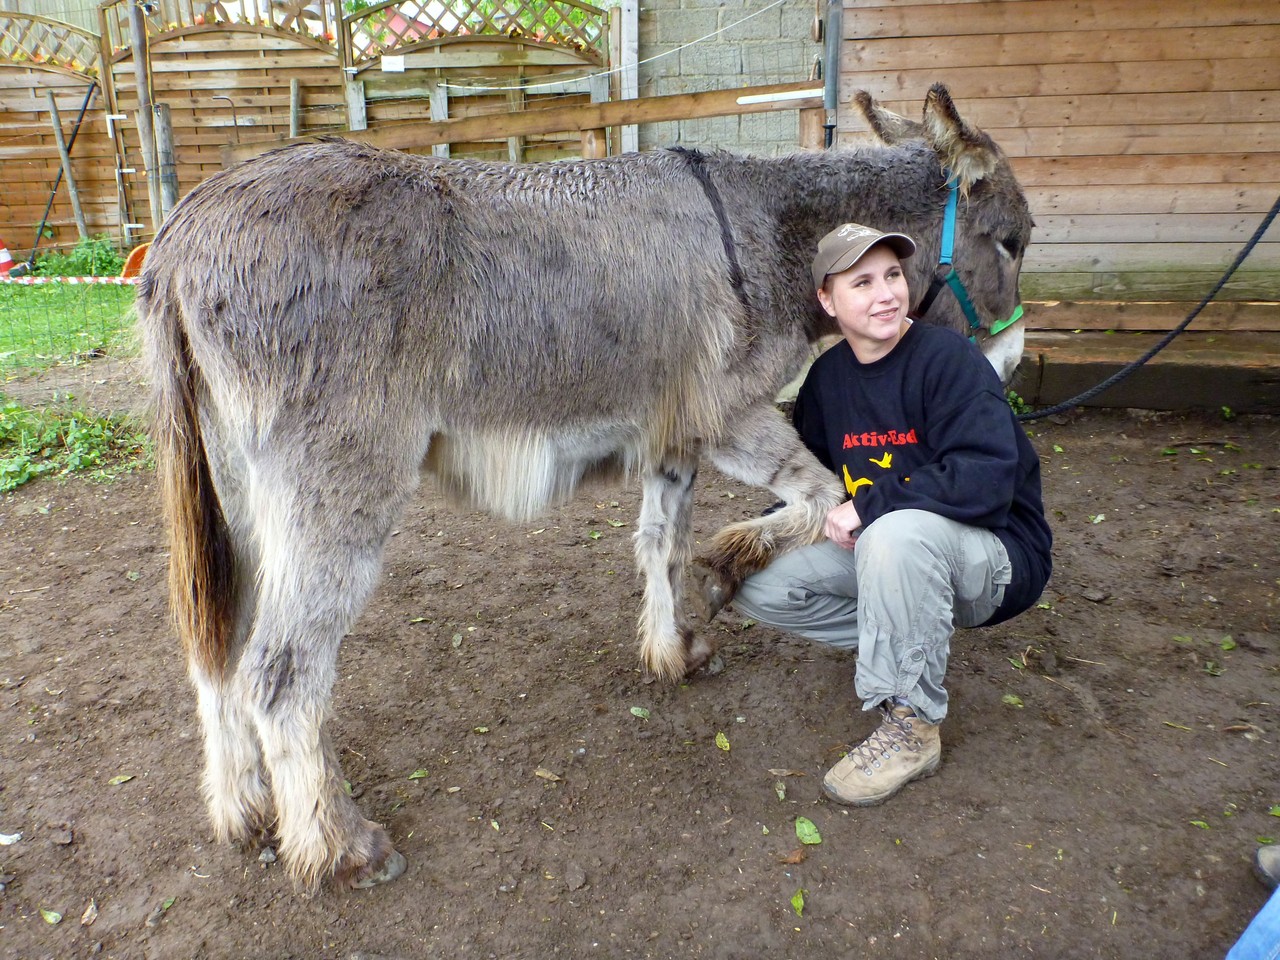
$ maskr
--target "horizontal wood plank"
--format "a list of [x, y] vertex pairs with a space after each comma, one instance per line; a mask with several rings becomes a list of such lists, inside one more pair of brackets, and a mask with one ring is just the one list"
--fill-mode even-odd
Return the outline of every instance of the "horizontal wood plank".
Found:
[[[1190, 269], [1175, 271], [1116, 271], [1040, 272], [1024, 268], [1020, 277], [1020, 292], [1027, 300], [1064, 300], [1068, 301], [1113, 300], [1188, 300], [1196, 302], [1213, 289], [1225, 270]], [[1216, 297], [1223, 301], [1280, 301], [1280, 271], [1258, 271], [1241, 268]]]
[[[1089, 215], [1042, 215], [1036, 217], [1035, 238], [1047, 238], [1056, 243], [1194, 243], [1210, 241], [1243, 243], [1249, 239], [1259, 224], [1260, 216], [1239, 214], [1127, 214], [1117, 212]], [[1276, 239], [1280, 239], [1280, 224], [1271, 227]]]
[[905, 64], [919, 63], [924, 55], [940, 77], [953, 67], [979, 67], [1018, 64], [1139, 62], [1213, 58], [1228, 50], [1233, 59], [1271, 58], [1277, 56], [1277, 30], [1247, 26], [1118, 30], [1083, 30], [1072, 32], [996, 33], [966, 37], [963, 42], [927, 44], [916, 38], [860, 40], [851, 34], [852, 27], [846, 20], [840, 72], [873, 71], [893, 71]]
[[[1103, 301], [1084, 302], [1076, 301], [1024, 301], [1026, 329], [1032, 330], [1171, 330], [1192, 313], [1196, 303], [1184, 301], [1147, 302]], [[1208, 331], [1232, 331], [1236, 330], [1280, 332], [1280, 304], [1252, 302], [1214, 301], [1207, 305], [1196, 317], [1188, 329]]]
[[[970, 98], [963, 101], [963, 114], [967, 122], [986, 129], [1069, 126], [1073, 129], [1096, 127], [1139, 125], [1145, 128], [1155, 125], [1236, 125], [1280, 120], [1275, 91], [1245, 91], [1138, 94], [1122, 97], [1107, 95], [1057, 96], [1051, 95], [1019, 97], [1007, 95], [993, 98]], [[882, 106], [901, 115], [918, 108], [919, 100], [907, 102], [886, 101]]]
[[[1025, 269], [1036, 271], [1052, 270], [1069, 272], [1095, 270], [1103, 266], [1110, 271], [1177, 271], [1188, 269], [1226, 268], [1240, 250], [1242, 244], [1211, 242], [1183, 243], [1048, 243], [1032, 242], [1024, 257]], [[1254, 248], [1249, 257], [1249, 267], [1254, 270], [1280, 270], [1280, 241], [1271, 242], [1263, 241]]]
[[1280, 181], [1243, 184], [1196, 184], [1178, 191], [1167, 185], [1123, 185], [1092, 187], [1082, 185], [1060, 186], [1026, 186], [1024, 190], [1034, 215], [1101, 215], [1119, 213], [1148, 214], [1216, 214], [1229, 213], [1260, 214], [1267, 211], [1280, 193]]
[[1015, 173], [1024, 185], [1051, 186], [1086, 186], [1159, 184], [1176, 187], [1191, 185], [1257, 184], [1263, 171], [1280, 170], [1280, 154], [1242, 153], [1202, 153], [1189, 155], [1144, 156], [1071, 156], [1019, 157], [1011, 160]]
[[[1247, 59], [1147, 61], [1139, 62], [1028, 64], [948, 68], [944, 78], [956, 102], [965, 103], [972, 99], [1007, 97], [1153, 94], [1169, 95], [1186, 92], [1241, 91], [1273, 91], [1280, 87], [1280, 57]], [[857, 90], [867, 90], [877, 101], [919, 104], [930, 86], [939, 79], [938, 69], [931, 66], [918, 69], [900, 69], [890, 72], [844, 72], [840, 78], [840, 102], [850, 102]], [[918, 107], [908, 109], [906, 115], [915, 116]]]
[[1231, 0], [1227, 2], [1190, 3], [1155, 0], [1074, 0], [1070, 3], [1055, 3], [1042, 0], [998, 0], [991, 2], [958, 5], [949, 2], [905, 7], [897, 4], [851, 10], [842, 18], [846, 38], [963, 37], [984, 33], [1019, 34], [1044, 31], [1083, 32], [1104, 28], [1108, 30], [1141, 30], [1157, 28], [1202, 28], [1220, 26], [1267, 27], [1280, 22], [1274, 0]]

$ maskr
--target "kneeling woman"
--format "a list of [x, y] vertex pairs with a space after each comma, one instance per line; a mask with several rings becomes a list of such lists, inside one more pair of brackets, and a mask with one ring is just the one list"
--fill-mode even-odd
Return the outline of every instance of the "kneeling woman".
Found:
[[910, 781], [935, 773], [941, 758], [940, 726], [948, 710], [944, 679], [954, 627], [983, 627], [1013, 617], [1036, 602], [1050, 574], [1052, 536], [1042, 508], [1039, 459], [1005, 400], [1002, 384], [978, 349], [958, 333], [908, 319], [909, 291], [900, 261], [916, 252], [911, 238], [846, 223], [823, 238], [812, 266], [817, 297], [845, 338], [815, 362], [797, 398], [794, 426], [810, 450], [845, 483], [850, 498], [827, 515], [823, 542], [789, 553], [745, 581], [733, 601], [740, 614], [857, 653], [856, 691], [864, 710], [881, 710], [881, 726], [826, 774], [822, 788], [834, 801], [855, 805], [880, 804]]

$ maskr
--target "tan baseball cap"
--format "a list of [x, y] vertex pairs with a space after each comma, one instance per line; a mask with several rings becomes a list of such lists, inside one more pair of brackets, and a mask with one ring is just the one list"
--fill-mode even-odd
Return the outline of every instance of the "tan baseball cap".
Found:
[[820, 242], [812, 266], [812, 272], [815, 289], [820, 289], [828, 275], [842, 272], [850, 268], [874, 245], [883, 242], [890, 246], [901, 259], [907, 259], [915, 253], [916, 246], [912, 238], [900, 233], [885, 233], [864, 225], [853, 223], [845, 223], [825, 235]]

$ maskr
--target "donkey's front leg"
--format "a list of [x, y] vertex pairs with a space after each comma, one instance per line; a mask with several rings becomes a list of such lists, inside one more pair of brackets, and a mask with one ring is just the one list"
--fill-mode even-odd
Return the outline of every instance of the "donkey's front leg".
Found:
[[693, 485], [697, 471], [697, 457], [695, 453], [668, 454], [661, 464], [647, 472], [643, 481], [643, 497], [639, 528], [635, 538], [636, 563], [645, 581], [643, 609], [639, 626], [641, 657], [650, 674], [673, 682], [705, 663], [714, 651], [706, 641], [695, 640], [693, 632], [680, 613], [683, 575], [691, 556], [691, 522]]
[[707, 449], [712, 462], [727, 475], [752, 485], [765, 487], [784, 501], [786, 505], [770, 514], [727, 526], [713, 536], [708, 553], [699, 560], [700, 598], [708, 621], [730, 600], [745, 577], [767, 566], [777, 554], [819, 541], [826, 514], [846, 497], [840, 480], [817, 460], [771, 401], [759, 401], [730, 421], [721, 442]]

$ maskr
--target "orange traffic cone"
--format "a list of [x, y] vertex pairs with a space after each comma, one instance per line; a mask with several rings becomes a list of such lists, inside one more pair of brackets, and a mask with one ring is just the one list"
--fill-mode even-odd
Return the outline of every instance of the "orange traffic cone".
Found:
[[0, 237], [0, 277], [7, 277], [12, 269], [16, 265], [10, 253], [4, 240]]

